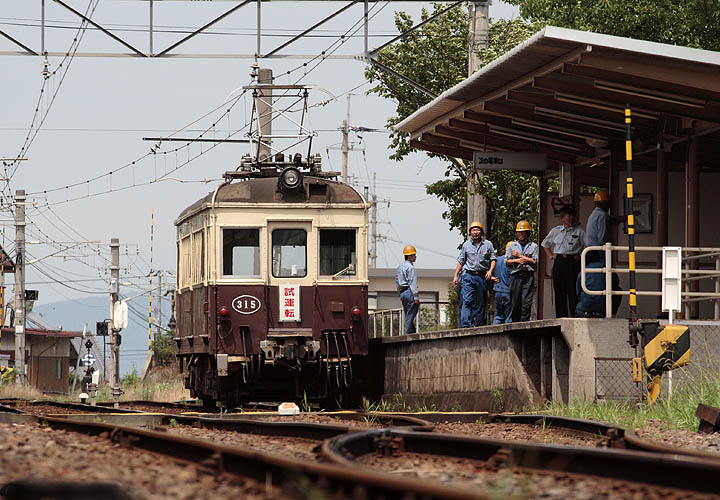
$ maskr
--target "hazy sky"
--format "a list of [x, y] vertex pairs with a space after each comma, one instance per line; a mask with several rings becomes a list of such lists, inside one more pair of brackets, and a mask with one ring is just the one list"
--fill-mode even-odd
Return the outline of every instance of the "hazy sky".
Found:
[[[119, 237], [122, 246], [123, 296], [133, 296], [148, 288], [151, 212], [154, 208], [153, 268], [175, 270], [175, 230], [172, 222], [182, 209], [212, 190], [217, 183], [177, 182], [219, 178], [224, 171], [234, 169], [249, 145], [203, 145], [201, 156], [185, 164], [201, 152], [200, 145], [171, 152], [185, 143], [164, 143], [160, 153], [143, 158], [154, 144], [141, 139], [147, 136], [166, 136], [220, 106], [219, 110], [178, 133], [178, 137], [196, 137], [215, 122], [216, 137], [238, 130], [249, 120], [251, 101], [243, 98], [226, 114], [227, 106], [221, 106], [236, 89], [249, 83], [250, 59], [161, 59], [76, 57], [65, 61], [55, 76], [47, 81], [41, 98], [43, 60], [39, 57], [1, 55], [3, 76], [0, 80], [0, 158], [18, 155], [40, 101], [36, 126], [56, 96], [37, 136], [10, 182], [10, 192], [25, 188], [35, 205], [28, 206], [28, 240], [39, 242], [56, 241], [54, 246], [30, 243], [28, 261], [51, 254], [64, 246], [83, 239], [102, 241], [101, 247], [78, 247], [28, 267], [27, 287], [39, 289], [41, 303], [105, 294], [110, 238]], [[401, 163], [388, 160], [388, 132], [351, 136], [351, 141], [366, 152], [350, 152], [349, 173], [356, 177], [360, 192], [376, 172], [378, 197], [381, 201], [379, 233], [403, 243], [381, 240], [378, 244], [378, 267], [395, 267], [400, 262], [402, 245], [410, 243], [418, 247], [418, 266], [453, 269], [459, 237], [440, 216], [445, 206], [426, 194], [423, 186], [442, 177], [445, 165], [418, 152]], [[337, 96], [365, 82], [362, 61], [328, 59], [319, 64], [300, 59], [261, 60], [261, 67], [272, 67], [280, 83], [313, 83]], [[263, 49], [267, 51], [344, 4], [334, 2], [263, 2]], [[156, 52], [185, 36], [180, 32], [197, 28], [233, 6], [228, 2], [191, 2], [155, 1], [156, 31], [154, 48]], [[252, 53], [255, 49], [255, 5], [248, 5], [211, 28], [218, 33], [198, 36], [174, 52]], [[114, 1], [103, 0], [93, 13], [93, 19], [143, 50], [148, 50], [148, 2], [130, 0]], [[360, 3], [320, 28], [314, 35], [285, 49], [282, 53], [311, 54], [337, 47], [335, 54], [356, 54], [362, 52], [362, 40], [354, 36], [338, 47], [338, 37], [352, 27], [363, 15]], [[339, 146], [347, 104], [345, 97], [312, 109], [309, 120], [318, 133], [312, 149], [323, 156], [324, 169], [340, 170], [340, 152], [326, 148]], [[35, 49], [40, 47], [40, 0], [3, 0], [0, 15], [0, 29]], [[356, 89], [351, 100], [351, 124], [381, 129], [396, 107], [394, 102], [364, 95], [368, 84]], [[81, 21], [51, 0], [46, 1], [46, 43], [49, 51], [67, 51]], [[419, 8], [430, 4], [396, 2], [371, 4], [371, 48], [394, 36], [393, 12], [402, 9], [418, 17]], [[95, 30], [86, 30], [77, 52], [127, 52], [126, 48]], [[518, 14], [515, 8], [496, 2], [491, 6], [490, 17], [511, 17]], [[5, 245], [13, 255], [14, 230], [5, 211]], [[134, 300], [134, 308], [147, 316], [147, 296]], [[317, 91], [311, 95], [310, 105], [329, 99], [327, 93]], [[88, 0], [69, 1], [76, 10], [87, 11]], [[0, 36], [0, 51], [20, 50]], [[145, 187], [137, 185], [166, 174], [168, 179]], [[62, 58], [49, 57], [50, 71], [58, 70]], [[82, 186], [41, 194], [48, 190], [78, 183]], [[115, 189], [137, 186], [109, 194], [95, 195], [110, 188]], [[288, 76], [281, 74], [299, 67]], [[61, 257], [73, 253], [74, 259]]]

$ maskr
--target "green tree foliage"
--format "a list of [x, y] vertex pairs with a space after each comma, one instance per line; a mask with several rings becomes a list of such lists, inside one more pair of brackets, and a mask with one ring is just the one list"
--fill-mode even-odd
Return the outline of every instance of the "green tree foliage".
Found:
[[[462, 8], [455, 8], [411, 33], [396, 43], [384, 49], [377, 54], [377, 59], [385, 65], [420, 84], [431, 92], [438, 94], [459, 83], [467, 77], [467, 49], [468, 15]], [[391, 130], [397, 124], [431, 99], [428, 95], [409, 85], [397, 77], [384, 73], [375, 66], [367, 66], [365, 75], [369, 82], [377, 84], [368, 92], [396, 101], [397, 105], [396, 115], [387, 120], [387, 125]], [[390, 158], [400, 161], [411, 152], [406, 134], [394, 131], [391, 134], [391, 146], [394, 151]], [[404, 32], [410, 29], [415, 23], [409, 14], [400, 11], [395, 13], [395, 25], [399, 32]], [[439, 3], [433, 5], [433, 12], [422, 9], [420, 21], [424, 21], [447, 6]]]
[[699, 48], [716, 51], [720, 50], [720, 0], [526, 0], [508, 0], [508, 3], [519, 6], [521, 15], [526, 18], [545, 22], [550, 25], [590, 31], [638, 39]]
[[153, 352], [153, 362], [155, 366], [167, 366], [175, 362], [175, 355], [173, 342], [174, 330], [160, 330], [156, 331], [154, 340], [152, 341], [151, 348]]
[[[420, 84], [434, 93], [439, 94], [467, 78], [467, 38], [468, 16], [462, 8], [457, 8], [428, 23], [406, 37], [379, 52], [379, 61]], [[536, 177], [510, 172], [490, 172], [480, 180], [479, 189], [488, 202], [488, 219], [487, 236], [498, 248], [504, 248], [505, 242], [514, 237], [514, 228], [517, 221], [526, 218], [535, 226], [537, 217], [538, 185]], [[455, 159], [447, 158], [448, 164], [444, 179], [430, 184], [426, 187], [428, 193], [436, 196], [448, 205], [443, 215], [452, 228], [457, 228], [462, 234], [466, 234], [466, 202], [467, 194], [465, 173], [467, 166]], [[376, 67], [370, 66], [366, 69], [366, 78], [375, 85], [369, 92], [397, 101], [396, 115], [387, 120], [390, 129], [429, 101], [430, 97], [392, 75], [385, 74]], [[543, 23], [527, 23], [520, 19], [492, 21], [489, 32], [489, 47], [479, 52], [481, 63], [485, 65], [505, 53], [540, 29]], [[392, 159], [401, 160], [411, 152], [407, 134], [393, 130], [391, 135]], [[401, 32], [413, 27], [413, 18], [404, 12], [396, 12], [395, 22], [397, 29]], [[432, 13], [422, 10], [420, 21], [424, 21], [445, 7], [443, 4], [434, 4]]]

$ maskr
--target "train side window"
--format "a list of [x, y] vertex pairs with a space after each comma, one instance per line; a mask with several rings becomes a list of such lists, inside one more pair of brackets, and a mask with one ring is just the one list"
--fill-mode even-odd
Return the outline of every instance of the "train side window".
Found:
[[261, 263], [260, 254], [260, 244], [259, 229], [223, 229], [223, 275], [230, 276], [261, 276], [260, 267]]
[[305, 230], [301, 229], [277, 229], [272, 232], [272, 271], [274, 277], [305, 277], [307, 274], [307, 234]]
[[352, 229], [319, 229], [320, 246], [319, 263], [320, 271], [320, 275], [334, 275], [342, 271], [344, 275], [356, 275], [356, 230]]

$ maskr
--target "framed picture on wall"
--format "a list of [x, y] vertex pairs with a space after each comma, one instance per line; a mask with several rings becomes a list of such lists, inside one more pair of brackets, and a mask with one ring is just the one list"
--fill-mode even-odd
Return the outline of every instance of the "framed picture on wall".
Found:
[[[633, 194], [633, 211], [635, 215], [634, 219], [635, 233], [653, 233], [653, 227], [652, 194], [648, 193]], [[624, 226], [624, 232], [627, 233], [627, 228], [625, 223]]]

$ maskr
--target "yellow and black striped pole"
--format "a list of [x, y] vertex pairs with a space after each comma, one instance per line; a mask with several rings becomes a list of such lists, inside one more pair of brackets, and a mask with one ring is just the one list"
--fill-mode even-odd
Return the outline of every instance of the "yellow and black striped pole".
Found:
[[627, 225], [629, 254], [628, 253], [630, 289], [629, 303], [631, 314], [632, 323], [637, 323], [636, 267], [634, 218], [633, 199], [632, 149], [631, 116], [631, 109], [629, 104], [626, 104], [625, 112], [626, 148], [626, 172], [627, 176], [626, 180], [627, 184], [626, 188], [627, 192], [625, 203], [625, 212], [627, 215]]

